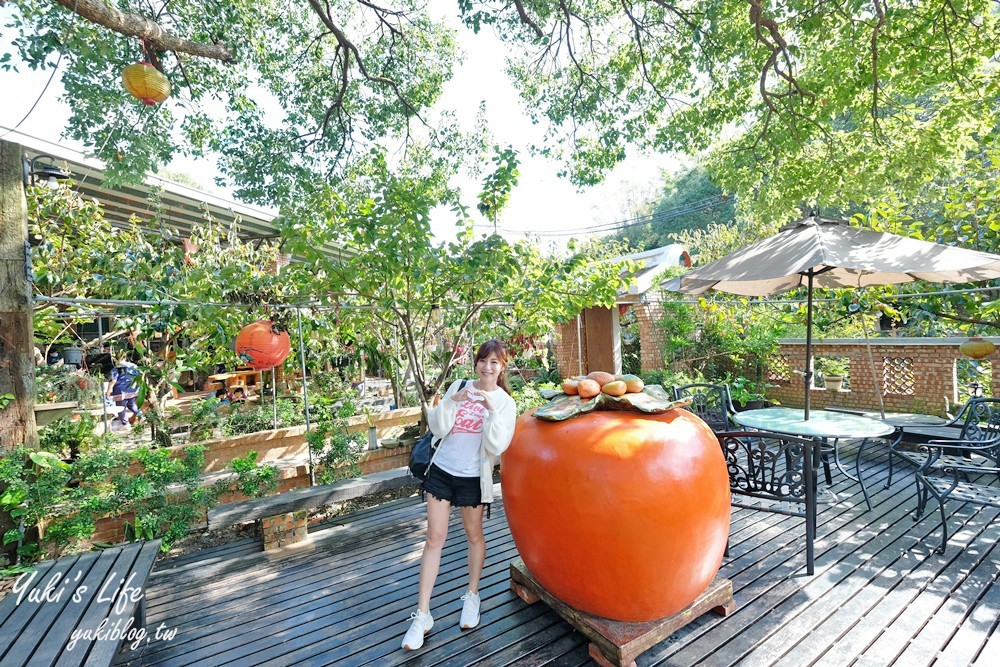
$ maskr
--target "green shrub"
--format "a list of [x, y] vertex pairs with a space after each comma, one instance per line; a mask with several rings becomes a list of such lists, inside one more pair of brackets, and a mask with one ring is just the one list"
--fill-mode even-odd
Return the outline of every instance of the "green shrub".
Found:
[[[143, 448], [128, 452], [112, 444], [104, 444], [83, 455], [74, 464], [66, 464], [50, 453], [30, 451], [22, 447], [0, 461], [0, 482], [5, 488], [0, 505], [19, 522], [18, 528], [8, 532], [4, 537], [5, 546], [21, 541], [20, 556], [29, 560], [40, 556], [39, 545], [28, 536], [45, 518], [47, 525], [43, 538], [61, 548], [76, 541], [92, 539], [96, 522], [103, 517], [134, 513], [135, 519], [125, 527], [128, 539], [163, 538], [163, 549], [169, 549], [171, 542], [185, 535], [191, 524], [201, 518], [203, 510], [216, 501], [216, 491], [200, 486], [200, 474], [204, 467], [204, 447], [188, 446], [181, 457], [171, 458], [168, 450]], [[137, 473], [131, 472], [129, 466], [136, 462], [141, 470]]]
[[319, 469], [318, 481], [324, 484], [361, 474], [359, 463], [367, 444], [366, 434], [360, 432], [348, 433], [346, 429], [346, 421], [337, 419], [315, 423], [307, 438], [309, 446], [313, 453], [314, 466]]
[[270, 405], [248, 406], [234, 409], [225, 419], [223, 423], [223, 434], [227, 436], [239, 435], [304, 424], [304, 416], [302, 410], [296, 401], [278, 399], [277, 404], [277, 420], [275, 424], [274, 407]]
[[68, 416], [56, 420], [39, 430], [40, 450], [58, 454], [62, 458], [74, 458], [81, 453], [86, 453], [95, 447], [99, 441], [99, 437], [94, 432], [95, 422], [88, 414], [82, 413], [79, 419], [75, 420]]
[[237, 475], [236, 480], [223, 480], [216, 484], [216, 493], [221, 495], [225, 491], [237, 491], [248, 497], [260, 497], [268, 495], [277, 488], [277, 467], [271, 464], [257, 464], [258, 451], [248, 453], [245, 457], [238, 457], [232, 460], [230, 467]]
[[190, 412], [184, 419], [190, 426], [191, 441], [196, 441], [208, 439], [214, 436], [215, 430], [222, 423], [225, 416], [220, 409], [222, 403], [214, 395], [201, 400], [195, 401], [191, 404]]

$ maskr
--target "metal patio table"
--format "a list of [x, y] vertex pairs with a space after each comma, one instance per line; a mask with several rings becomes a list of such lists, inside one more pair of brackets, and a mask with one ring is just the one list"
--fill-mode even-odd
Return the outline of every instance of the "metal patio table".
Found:
[[[867, 506], [871, 509], [870, 497], [860, 474], [860, 452], [869, 439], [880, 438], [890, 435], [896, 431], [896, 427], [883, 421], [859, 415], [822, 410], [811, 412], [808, 420], [803, 420], [803, 410], [783, 407], [773, 407], [736, 413], [733, 418], [739, 425], [754, 429], [803, 437], [819, 437], [825, 444], [825, 451], [833, 453], [835, 465], [844, 475], [860, 484]], [[841, 439], [863, 439], [855, 466], [857, 474], [853, 475], [843, 468], [839, 453], [839, 443]]]

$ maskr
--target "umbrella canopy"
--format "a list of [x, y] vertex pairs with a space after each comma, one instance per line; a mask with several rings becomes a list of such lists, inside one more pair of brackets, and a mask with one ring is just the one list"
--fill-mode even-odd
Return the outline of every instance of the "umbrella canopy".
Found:
[[928, 242], [887, 233], [852, 227], [845, 221], [811, 216], [781, 229], [777, 234], [704, 265], [666, 283], [666, 289], [689, 294], [699, 294], [712, 290], [748, 296], [764, 296], [781, 293], [801, 286], [807, 286], [807, 321], [804, 419], [809, 418], [809, 391], [812, 363], [812, 295], [814, 286], [829, 288], [845, 288], [904, 283], [920, 280], [937, 283], [965, 283], [1000, 278], [1000, 256], [988, 253]]

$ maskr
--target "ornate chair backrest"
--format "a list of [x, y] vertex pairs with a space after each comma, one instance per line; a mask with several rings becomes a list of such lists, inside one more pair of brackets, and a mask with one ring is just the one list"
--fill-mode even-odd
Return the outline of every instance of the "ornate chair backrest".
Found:
[[701, 383], [672, 387], [675, 400], [690, 398], [692, 403], [686, 408], [698, 416], [717, 432], [730, 430], [734, 425], [730, 417], [733, 410], [728, 385], [724, 384], [714, 384]]
[[960, 437], [961, 440], [983, 442], [1000, 439], [1000, 399], [992, 398], [972, 398], [966, 406], [966, 417]]
[[[764, 432], [730, 431], [717, 434], [727, 464], [731, 493], [768, 500], [798, 502], [808, 505], [816, 497], [808, 495], [815, 490], [815, 472], [820, 443], [818, 439], [809, 439]], [[733, 505], [742, 506], [739, 502], [734, 500]], [[787, 512], [801, 516], [802, 512]]]

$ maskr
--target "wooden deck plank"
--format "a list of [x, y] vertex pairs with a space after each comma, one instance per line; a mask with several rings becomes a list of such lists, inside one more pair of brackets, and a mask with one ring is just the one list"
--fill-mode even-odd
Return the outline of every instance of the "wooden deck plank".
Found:
[[[1000, 549], [994, 537], [991, 556], [981, 562], [980, 569], [985, 566], [987, 570], [984, 574], [991, 578], [985, 583], [984, 590], [948, 645], [940, 654], [940, 661], [944, 664], [972, 664], [982, 652], [1000, 617], [1000, 588], [997, 584], [997, 580], [1000, 575]], [[1000, 647], [996, 647], [994, 655], [994, 663], [1000, 663]], [[964, 593], [965, 584], [956, 592]]]
[[[961, 549], [955, 563], [958, 567], [956, 574], [960, 574], [961, 586], [956, 585], [958, 580], [940, 579], [940, 590], [933, 596], [941, 602], [932, 616], [901, 654], [899, 659], [902, 663], [917, 666], [924, 664], [929, 665], [952, 638], [951, 634], [963, 623], [968, 612], [979, 596], [996, 577], [997, 561], [986, 559], [985, 566], [980, 567], [989, 549], [977, 549], [971, 545], [967, 548]], [[961, 536], [967, 530], [964, 526], [954, 536], [956, 549], [965, 542]], [[992, 530], [988, 540], [995, 544], [1000, 535], [1000, 530]], [[977, 512], [974, 517], [981, 517], [985, 512]], [[990, 512], [994, 520], [996, 512]]]
[[[853, 623], [853, 627], [839, 638], [837, 645], [825, 654], [818, 664], [825, 665], [849, 665], [864, 651], [869, 663], [897, 659], [900, 649], [896, 648], [879, 654], [872, 648], [889, 626], [903, 627], [896, 622], [918, 597], [930, 589], [930, 595], [936, 599], [942, 592], [931, 587], [937, 582], [939, 587], [942, 575], [957, 568], [964, 571], [966, 567], [981, 567], [990, 561], [990, 557], [976, 547], [980, 538], [985, 542], [995, 538], [1000, 526], [991, 526], [989, 522], [984, 522], [986, 533], [975, 536], [975, 541], [966, 548], [946, 559], [931, 553], [923, 562], [913, 562], [910, 570], [901, 569], [897, 572], [891, 572], [865, 589], [858, 599], [868, 603], [863, 610], [847, 606], [837, 612], [843, 619], [843, 623]], [[933, 564], [932, 559], [937, 559], [937, 567]]]
[[[325, 590], [312, 598], [280, 602], [253, 612], [254, 618], [248, 621], [239, 611], [230, 612], [222, 621], [217, 620], [204, 627], [204, 632], [192, 633], [190, 639], [205, 638], [204, 644], [196, 652], [184, 654], [187, 660], [199, 660], [230, 649], [248, 648], [252, 643], [255, 648], [265, 648], [280, 640], [286, 649], [291, 650], [291, 642], [305, 633], [307, 623], [325, 623], [336, 626], [339, 631], [344, 632], [370, 621], [376, 621], [384, 615], [388, 604], [397, 602], [400, 612], [415, 606], [416, 564], [408, 568], [414, 575], [402, 580], [389, 591], [384, 586], [380, 588], [380, 577], [369, 576], [370, 588], [366, 595], [363, 590], [353, 596], [349, 593], [328, 594]], [[450, 590], [453, 577], [447, 576], [450, 571], [444, 570], [440, 578], [441, 590]], [[172, 658], [175, 652], [167, 651], [161, 656], [150, 656], [149, 665]], [[501, 556], [515, 553], [511, 544], [506, 550], [500, 551]], [[224, 634], [223, 640], [216, 633], [221, 630]]]
[[[254, 631], [261, 631], [276, 635], [287, 625], [291, 626], [288, 635], [282, 635], [283, 640], [287, 642], [287, 637], [295, 635], [297, 626], [306, 621], [321, 618], [326, 614], [340, 612], [343, 616], [349, 612], [352, 617], [344, 621], [345, 627], [353, 623], [361, 623], [369, 616], [378, 617], [377, 608], [398, 599], [401, 605], [412, 606], [415, 594], [400, 590], [411, 584], [415, 591], [417, 568], [415, 564], [397, 564], [394, 569], [405, 570], [408, 575], [386, 585], [381, 578], [386, 572], [380, 571], [364, 579], [369, 592], [344, 590], [329, 591], [325, 589], [307, 599], [300, 598], [293, 601], [282, 601], [253, 610], [254, 618], [249, 623], [243, 615], [243, 608], [227, 606], [225, 618], [207, 624], [203, 633], [191, 633], [192, 638], [206, 637], [205, 646], [198, 652], [189, 656], [190, 659], [200, 659], [210, 653], [242, 645], [258, 636]], [[443, 564], [453, 564], [453, 570], [464, 565], [464, 551]], [[443, 570], [440, 579], [443, 586], [449, 583], [448, 570]], [[508, 536], [506, 548], [498, 553], [503, 554], [514, 553]], [[366, 605], [377, 609], [367, 615], [361, 613]], [[225, 639], [221, 641], [212, 632], [225, 631]], [[265, 638], [258, 641], [261, 646], [269, 641]], [[293, 618], [287, 619], [290, 613], [296, 614]], [[453, 544], [451, 551], [457, 552]]]
[[[399, 643], [409, 624], [409, 613], [416, 608], [417, 579], [413, 577], [408, 580], [406, 587], [387, 601], [380, 596], [367, 603], [366, 613], [356, 614], [350, 619], [324, 619], [324, 624], [339, 620], [336, 626], [337, 633], [324, 632], [320, 641], [307, 636], [299, 636], [277, 648], [280, 658], [275, 657], [273, 664], [281, 664], [284, 657], [290, 657], [297, 662], [317, 660], [314, 664], [334, 664], [347, 657], [352, 661], [361, 659], [354, 653], [368, 645], [368, 636], [372, 630], [389, 627], [395, 636], [388, 644], [377, 647], [377, 651], [393, 653], [400, 650]], [[464, 566], [439, 574], [439, 585], [435, 586], [431, 609], [436, 625], [457, 624], [461, 605], [459, 598], [465, 589], [467, 581]], [[504, 568], [516, 552], [511, 544], [509, 549], [498, 553], [492, 558], [488, 556], [481, 583], [483, 589], [507, 585]], [[491, 588], [487, 594], [492, 594], [497, 589]], [[261, 661], [262, 666], [270, 663]]]
[[[123, 657], [118, 664], [232, 667], [290, 665], [354, 667], [519, 666], [583, 667], [590, 664], [585, 639], [543, 605], [527, 606], [509, 591], [507, 567], [516, 555], [499, 498], [484, 529], [488, 532], [487, 563], [481, 584], [482, 622], [475, 630], [461, 631], [457, 624], [466, 577], [464, 535], [454, 514], [432, 603], [435, 625], [420, 651], [406, 652], [398, 647], [415, 604], [419, 556], [425, 533], [424, 506], [414, 497], [340, 518], [333, 526], [317, 529], [309, 546], [269, 556], [240, 547], [207, 551], [157, 568], [148, 592], [157, 623], [180, 625], [174, 641], [151, 642], [145, 653]], [[932, 554], [940, 528], [932, 517], [915, 523], [908, 516], [914, 506], [911, 473], [895, 471], [892, 487], [883, 489], [887, 471], [883, 458], [865, 460], [874, 508], [867, 513], [859, 486], [835, 472], [836, 504], [820, 505], [816, 540], [817, 574], [805, 577], [803, 519], [737, 508], [732, 511], [731, 550], [719, 574], [733, 580], [738, 610], [725, 619], [708, 613], [641, 656], [638, 665], [741, 665], [811, 664], [909, 665], [899, 656], [919, 638], [941, 665], [972, 660], [994, 667], [996, 660], [1000, 590], [997, 574], [999, 521], [995, 509], [960, 510], [954, 524], [957, 533], [945, 559]]]
[[[400, 567], [419, 560], [420, 552], [412, 545], [396, 540], [370, 552], [358, 551], [353, 560], [340, 558], [330, 554], [324, 554], [322, 549], [295, 554], [306, 558], [290, 559], [282, 563], [280, 575], [283, 583], [279, 597], [293, 597], [316, 586], [326, 587], [335, 586], [346, 588], [360, 579], [371, 579], [371, 572], [367, 570], [388, 562], [388, 569], [382, 569], [382, 574], [392, 574]], [[273, 603], [277, 601], [272, 580], [234, 576], [219, 579], [206, 588], [217, 602], [226, 603], [227, 610], [233, 610], [231, 603], [237, 607], [260, 609], [257, 605], [262, 601]], [[170, 615], [176, 622], [184, 626], [192, 616], [195, 620], [206, 618], [203, 610], [186, 605], [179, 605]], [[456, 541], [447, 542], [442, 556], [447, 562], [460, 547]], [[489, 532], [488, 537], [499, 531], [506, 535], [505, 531], [497, 529]], [[239, 579], [243, 579], [237, 588], [232, 585]], [[464, 551], [454, 557], [464, 558]]]
[[[896, 617], [891, 619], [883, 632], [871, 646], [859, 651], [860, 655], [859, 662], [866, 664], [888, 664], [897, 660], [913, 639], [921, 633], [928, 620], [942, 604], [947, 601], [948, 592], [955, 586], [964, 584], [964, 575], [960, 578], [955, 575], [962, 574], [957, 564], [936, 580], [932, 580], [923, 587], [911, 592], [910, 599], [906, 601], [905, 607]], [[954, 559], [956, 554], [950, 554], [950, 558]]]
[[[849, 541], [856, 530], [852, 527], [860, 514], [879, 525], [892, 525], [907, 512], [890, 501], [876, 502], [874, 509], [866, 514], [857, 503], [861, 490], [848, 496], [843, 485], [835, 485], [835, 489], [845, 496], [843, 504], [823, 506], [824, 521], [817, 531], [816, 548], [816, 573], [812, 578], [804, 575], [800, 556], [793, 551], [795, 544], [786, 537], [781, 538], [785, 545], [779, 550], [756, 555], [757, 563], [725, 563], [720, 574], [733, 580], [738, 607], [735, 613], [726, 618], [726, 624], [714, 623], [692, 630], [697, 636], [691, 636], [680, 648], [669, 647], [662, 657], [651, 651], [656, 658], [671, 656], [671, 662], [686, 663], [722, 664], [755, 651], [756, 647], [768, 643], [769, 650], [744, 659], [749, 664], [756, 659], [770, 665], [781, 656], [780, 646], [805, 635], [791, 632], [788, 619], [795, 619], [830, 584], [823, 578], [832, 570], [847, 576], [848, 568], [843, 567], [838, 550], [841, 541]], [[803, 588], [812, 585], [812, 597], [795, 597]], [[741, 566], [741, 570], [731, 571], [733, 566]], [[794, 607], [797, 600], [801, 608]]]

